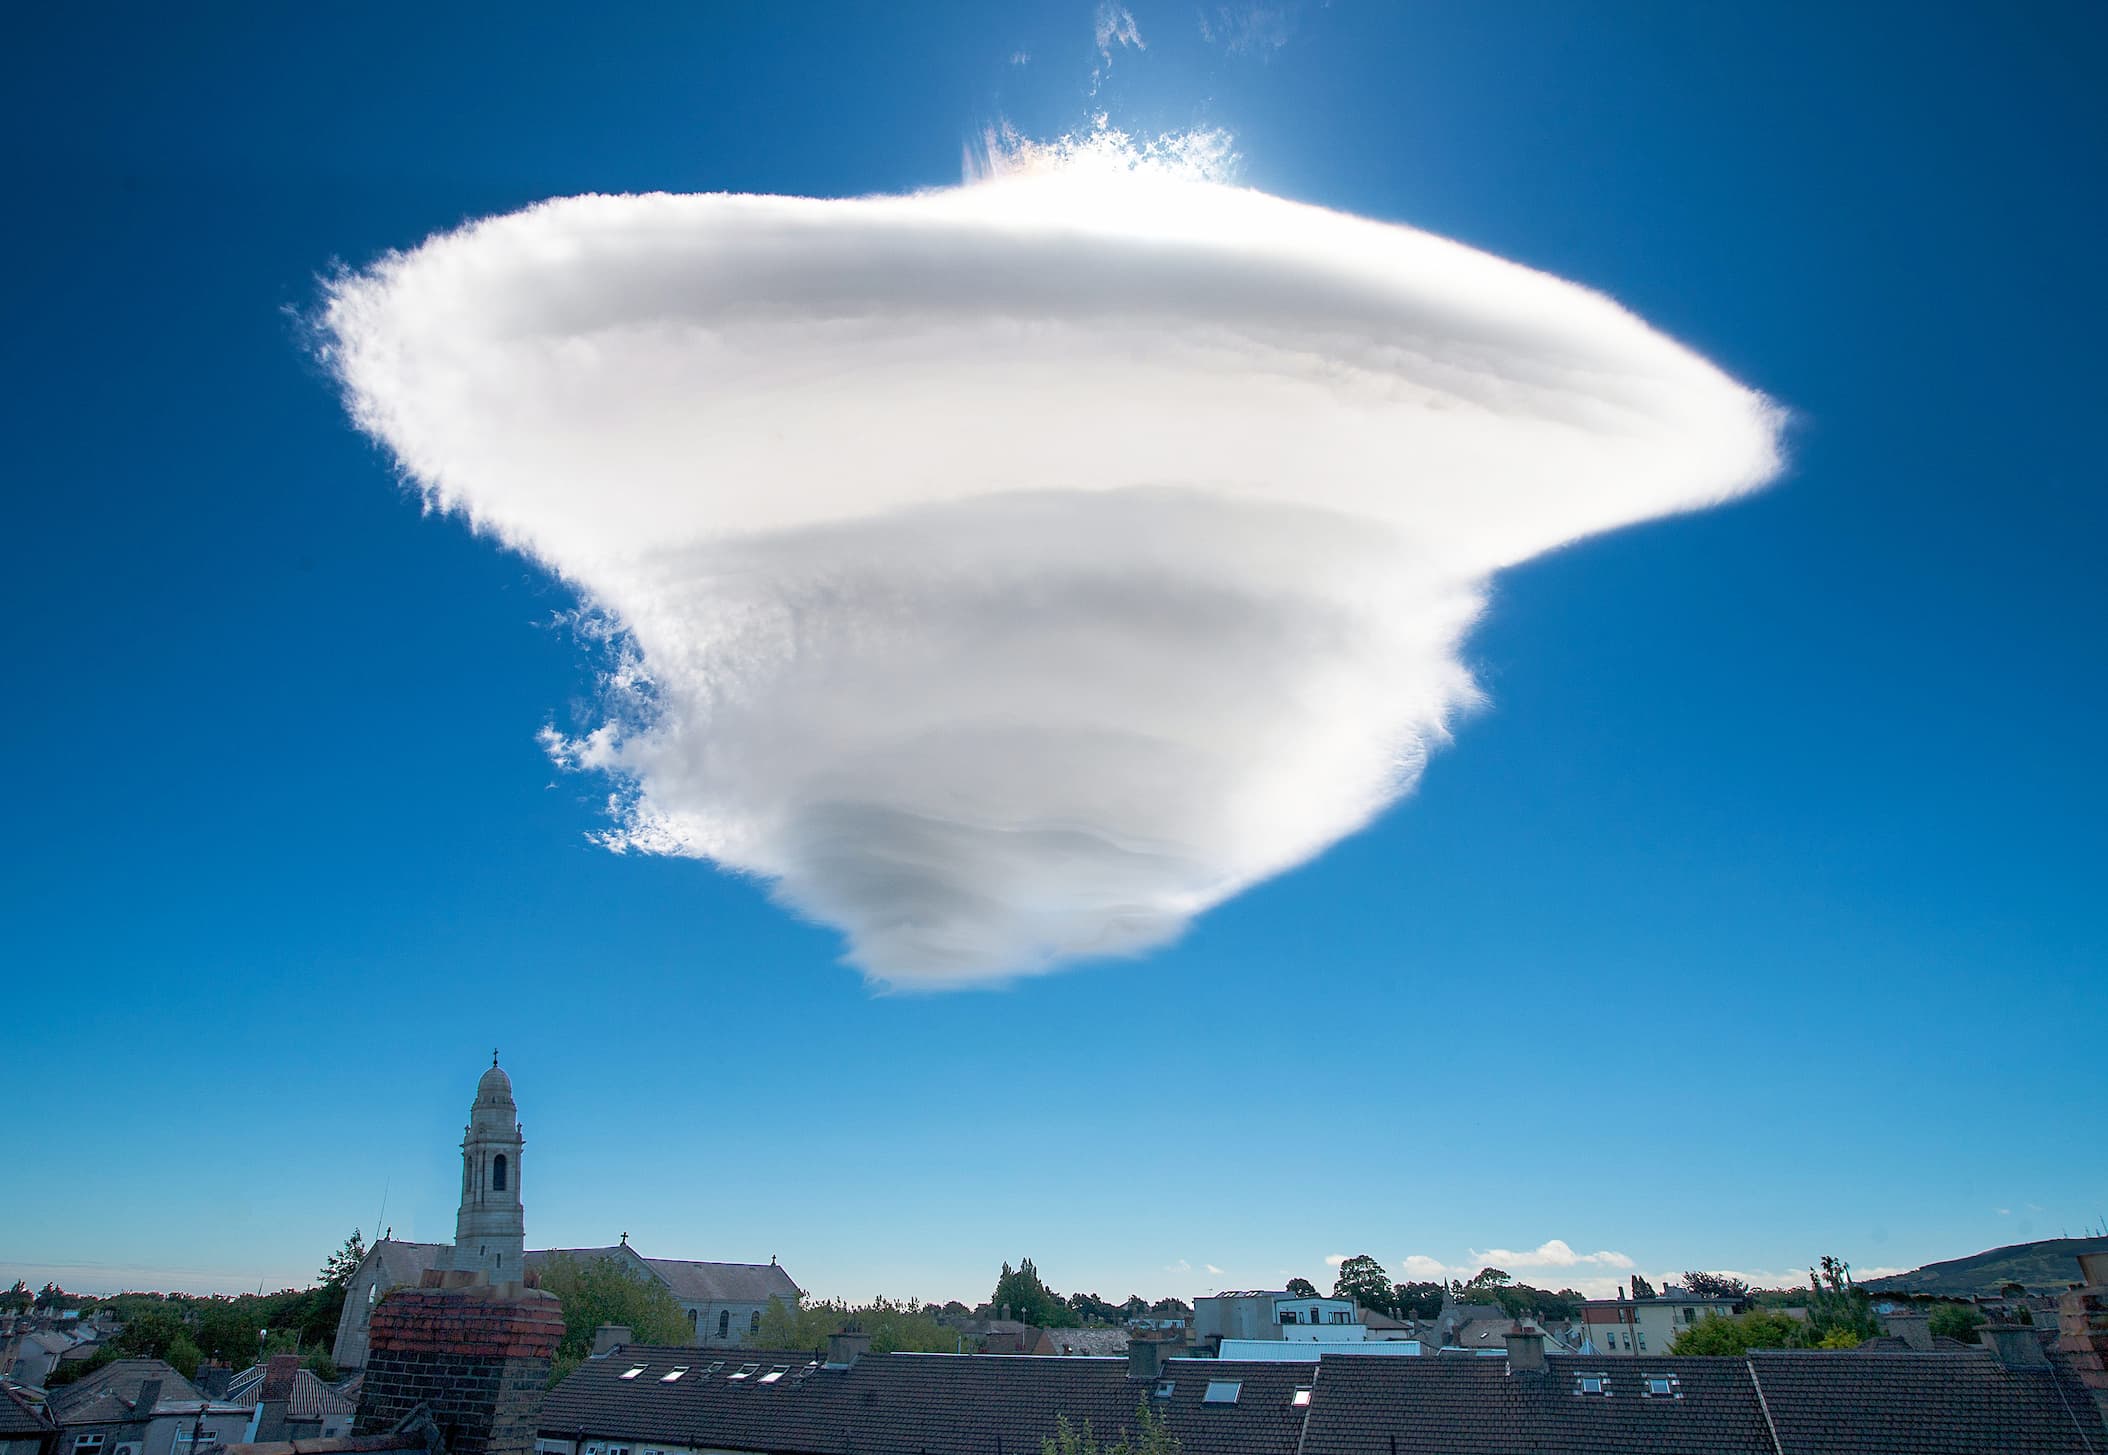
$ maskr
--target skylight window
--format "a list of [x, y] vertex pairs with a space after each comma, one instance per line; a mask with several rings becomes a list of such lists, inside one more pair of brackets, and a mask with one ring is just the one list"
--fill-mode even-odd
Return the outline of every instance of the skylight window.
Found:
[[1679, 1390], [1679, 1381], [1675, 1375], [1653, 1375], [1645, 1377], [1645, 1394], [1651, 1398], [1666, 1398], [1677, 1397]]
[[1237, 1404], [1241, 1388], [1241, 1380], [1230, 1380], [1210, 1379], [1207, 1384], [1203, 1398], [1203, 1404]]
[[1158, 1399], [1168, 1399], [1174, 1394], [1176, 1386], [1175, 1379], [1160, 1379], [1156, 1384], [1154, 1390], [1154, 1397]]
[[770, 1372], [762, 1376], [758, 1382], [763, 1383], [772, 1383], [781, 1379], [789, 1370], [789, 1365], [780, 1365], [772, 1368]]
[[660, 1377], [660, 1382], [669, 1383], [676, 1382], [684, 1375], [689, 1372], [689, 1366], [678, 1366]]
[[728, 1376], [728, 1380], [734, 1381], [747, 1379], [754, 1375], [761, 1367], [758, 1362], [743, 1364], [737, 1371]]
[[1308, 1407], [1311, 1401], [1312, 1391], [1310, 1387], [1305, 1386], [1296, 1388], [1293, 1392], [1291, 1400], [1292, 1406], [1298, 1408]]
[[635, 1380], [645, 1371], [646, 1365], [638, 1364], [631, 1367], [618, 1377], [624, 1380]]
[[714, 1361], [704, 1370], [705, 1376], [717, 1373], [725, 1367], [725, 1361]]
[[1600, 1374], [1584, 1374], [1576, 1377], [1576, 1393], [1586, 1395], [1605, 1395], [1607, 1391], [1607, 1377]]

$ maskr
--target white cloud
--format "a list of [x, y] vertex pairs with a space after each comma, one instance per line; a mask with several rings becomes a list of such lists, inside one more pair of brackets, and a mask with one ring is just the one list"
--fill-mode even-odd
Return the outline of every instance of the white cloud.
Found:
[[1094, 19], [1095, 44], [1103, 63], [1110, 64], [1115, 49], [1131, 48], [1146, 50], [1147, 46], [1140, 34], [1133, 14], [1127, 7], [1110, 0], [1100, 0]]
[[1324, 1261], [1327, 1265], [1337, 1268], [1344, 1264], [1351, 1255], [1335, 1254], [1325, 1256]]
[[702, 857], [768, 883], [783, 904], [843, 930], [850, 960], [880, 982], [924, 988], [980, 982], [1165, 944], [1206, 908], [1325, 849], [1405, 794], [1478, 692], [1458, 655], [1492, 572], [1581, 537], [1736, 496], [1775, 473], [1777, 414], [1766, 401], [1598, 294], [1433, 236], [1199, 180], [1209, 166], [1167, 144], [1151, 159], [1104, 139], [997, 165], [989, 181], [902, 197], [590, 196], [555, 201], [441, 236], [333, 283], [321, 323], [351, 409], [437, 509], [454, 512], [561, 575], [618, 645], [600, 725], [545, 737], [555, 759], [615, 785], [610, 847]]
[[1259, 54], [1263, 59], [1287, 44], [1294, 27], [1294, 16], [1289, 6], [1244, 0], [1244, 3], [1217, 5], [1212, 21], [1205, 8], [1198, 12], [1198, 27], [1202, 39], [1209, 43], [1219, 43], [1231, 54]]
[[1012, 52], [1009, 58], [1010, 65], [1023, 66], [1030, 62], [1031, 57], [1029, 52], [1022, 50]]
[[1177, 1275], [1190, 1274], [1193, 1270], [1192, 1265], [1189, 1260], [1182, 1258], [1174, 1263], [1165, 1266], [1165, 1272]]
[[1223, 1271], [1220, 1267], [1212, 1264], [1205, 1264], [1204, 1267], [1206, 1272], [1211, 1275], [1221, 1275]]

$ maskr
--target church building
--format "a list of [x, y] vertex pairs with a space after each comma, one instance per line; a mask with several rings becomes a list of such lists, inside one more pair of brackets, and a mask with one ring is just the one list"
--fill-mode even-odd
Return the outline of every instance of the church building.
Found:
[[454, 1243], [447, 1245], [380, 1239], [372, 1245], [350, 1282], [331, 1357], [341, 1369], [352, 1370], [366, 1365], [371, 1311], [383, 1294], [396, 1287], [420, 1285], [428, 1272], [478, 1274], [491, 1283], [518, 1282], [553, 1258], [612, 1259], [638, 1279], [662, 1283], [686, 1313], [695, 1345], [734, 1348], [749, 1343], [771, 1298], [795, 1306], [802, 1292], [780, 1265], [646, 1258], [629, 1245], [626, 1233], [615, 1247], [532, 1250], [524, 1249], [523, 1132], [518, 1121], [511, 1080], [494, 1057], [479, 1080], [462, 1143], [462, 1180]]

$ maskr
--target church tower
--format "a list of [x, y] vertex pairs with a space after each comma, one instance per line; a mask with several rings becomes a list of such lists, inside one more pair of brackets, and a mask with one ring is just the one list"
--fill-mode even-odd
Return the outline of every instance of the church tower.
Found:
[[463, 1180], [454, 1244], [441, 1265], [450, 1271], [482, 1274], [491, 1283], [519, 1282], [524, 1276], [524, 1215], [521, 1194], [521, 1150], [524, 1144], [509, 1077], [499, 1066], [495, 1050], [492, 1065], [480, 1078], [463, 1142]]

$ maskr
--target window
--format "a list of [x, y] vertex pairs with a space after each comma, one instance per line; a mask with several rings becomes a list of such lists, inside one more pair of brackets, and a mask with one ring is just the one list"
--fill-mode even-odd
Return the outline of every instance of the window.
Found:
[[1169, 1379], [1161, 1379], [1156, 1384], [1154, 1390], [1154, 1397], [1158, 1399], [1169, 1399], [1175, 1391], [1175, 1380]]
[[505, 1191], [507, 1187], [507, 1159], [503, 1154], [499, 1154], [494, 1157], [492, 1164], [492, 1187], [494, 1191]]
[[1679, 1386], [1678, 1378], [1673, 1375], [1646, 1376], [1644, 1383], [1645, 1396], [1652, 1398], [1677, 1398]]
[[1585, 1374], [1576, 1377], [1576, 1393], [1584, 1395], [1603, 1395], [1607, 1393], [1607, 1377], [1600, 1374]]
[[1305, 1386], [1298, 1386], [1292, 1393], [1291, 1402], [1292, 1406], [1298, 1408], [1305, 1408], [1310, 1404], [1312, 1392], [1311, 1387]]
[[736, 1372], [728, 1376], [729, 1380], [742, 1380], [752, 1377], [760, 1368], [759, 1362], [743, 1364]]
[[1233, 1404], [1237, 1403], [1241, 1388], [1241, 1380], [1229, 1380], [1211, 1379], [1207, 1383], [1203, 1398], [1203, 1404]]
[[721, 1340], [729, 1337], [729, 1310], [722, 1310], [719, 1317], [717, 1335]]
[[688, 1321], [690, 1325], [691, 1335], [695, 1334], [698, 1329], [699, 1311], [692, 1308], [687, 1311]]
[[[690, 1366], [677, 1366], [668, 1373], [660, 1377], [660, 1382], [669, 1383], [675, 1382], [688, 1372]], [[647, 1455], [653, 1455], [653, 1452], [647, 1452]]]
[[758, 1334], [760, 1330], [762, 1314], [760, 1309], [756, 1309], [751, 1312], [749, 1328], [750, 1334]]
[[725, 1367], [725, 1361], [713, 1361], [704, 1372], [705, 1376], [716, 1374]]
[[378, 1282], [369, 1285], [367, 1296], [367, 1304], [370, 1309], [376, 1302], [380, 1291]]
[[631, 1367], [618, 1377], [624, 1380], [634, 1380], [644, 1372], [646, 1365], [638, 1364]]
[[1647, 1346], [1643, 1330], [1637, 1334], [1637, 1343], [1639, 1351], [1645, 1351]]
[[759, 1382], [764, 1384], [779, 1381], [789, 1370], [789, 1365], [773, 1366], [768, 1374], [762, 1376]]

